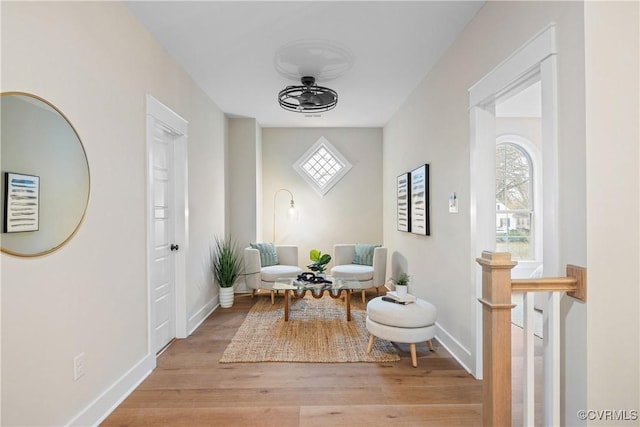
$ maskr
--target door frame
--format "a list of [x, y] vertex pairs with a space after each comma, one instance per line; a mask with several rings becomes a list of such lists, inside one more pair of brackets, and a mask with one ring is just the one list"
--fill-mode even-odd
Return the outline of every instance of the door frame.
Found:
[[187, 323], [186, 280], [186, 262], [188, 250], [188, 179], [187, 158], [188, 122], [172, 110], [150, 95], [146, 95], [146, 114], [147, 192], [146, 212], [147, 234], [147, 270], [146, 274], [147, 290], [148, 354], [154, 354], [154, 326], [155, 308], [151, 277], [153, 246], [153, 172], [152, 145], [155, 123], [158, 122], [171, 131], [175, 136], [173, 147], [173, 187], [172, 192], [174, 196], [172, 214], [175, 243], [181, 247], [178, 251], [173, 252], [174, 260], [174, 279], [175, 287], [174, 291], [175, 333], [175, 338], [184, 338], [188, 336]]
[[543, 255], [544, 271], [546, 275], [557, 275], [559, 267], [559, 212], [557, 122], [557, 54], [555, 24], [551, 23], [475, 84], [469, 90], [470, 126], [470, 157], [471, 174], [470, 189], [471, 213], [470, 217], [471, 245], [470, 281], [471, 285], [472, 307], [476, 307], [473, 327], [476, 331], [474, 376], [481, 380], [483, 361], [482, 306], [477, 300], [482, 294], [482, 276], [475, 259], [481, 255], [481, 251], [495, 249], [495, 149], [496, 143], [495, 120], [495, 102], [506, 93], [531, 81], [532, 77], [540, 76], [542, 95], [542, 143], [543, 226]]

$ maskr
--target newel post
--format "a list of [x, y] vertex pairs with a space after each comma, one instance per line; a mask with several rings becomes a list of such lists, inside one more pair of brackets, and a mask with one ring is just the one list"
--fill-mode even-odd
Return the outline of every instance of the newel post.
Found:
[[511, 385], [511, 310], [514, 306], [511, 302], [511, 269], [517, 264], [511, 260], [511, 254], [485, 251], [477, 261], [482, 267], [482, 296], [479, 300], [483, 307], [483, 426], [507, 426], [512, 424]]

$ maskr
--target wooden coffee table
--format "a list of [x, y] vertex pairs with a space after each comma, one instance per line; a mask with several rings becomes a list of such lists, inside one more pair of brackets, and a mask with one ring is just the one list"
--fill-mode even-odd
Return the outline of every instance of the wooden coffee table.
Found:
[[337, 300], [344, 291], [346, 303], [346, 317], [347, 321], [351, 321], [351, 294], [353, 290], [362, 290], [360, 282], [356, 279], [352, 277], [331, 277], [327, 276], [326, 280], [332, 283], [315, 284], [299, 280], [295, 278], [285, 278], [277, 279], [272, 290], [280, 290], [284, 291], [284, 299], [285, 303], [284, 312], [284, 320], [289, 321], [289, 305], [290, 297], [303, 298], [308, 290], [314, 298], [319, 299], [326, 295]]

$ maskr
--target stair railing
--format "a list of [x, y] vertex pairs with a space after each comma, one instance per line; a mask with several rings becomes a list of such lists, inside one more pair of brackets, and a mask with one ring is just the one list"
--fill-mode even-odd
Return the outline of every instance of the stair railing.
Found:
[[544, 335], [545, 343], [545, 414], [544, 425], [560, 425], [559, 414], [560, 398], [559, 393], [560, 365], [559, 296], [563, 292], [584, 302], [586, 301], [586, 268], [567, 265], [567, 277], [531, 279], [511, 279], [511, 270], [517, 263], [511, 260], [511, 254], [485, 251], [477, 261], [482, 266], [482, 296], [479, 300], [483, 308], [483, 426], [507, 426], [512, 424], [511, 367], [511, 310], [514, 306], [511, 301], [511, 292], [524, 292], [525, 310], [525, 328], [532, 339], [525, 339], [524, 414], [524, 425], [534, 425], [533, 396], [533, 324], [531, 316], [527, 316], [527, 311], [533, 312], [533, 292], [551, 292], [550, 303], [546, 313], [548, 325]]

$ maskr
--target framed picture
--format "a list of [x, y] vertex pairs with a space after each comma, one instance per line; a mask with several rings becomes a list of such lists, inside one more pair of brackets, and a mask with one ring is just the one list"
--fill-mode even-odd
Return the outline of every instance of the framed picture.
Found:
[[407, 232], [411, 231], [410, 212], [410, 173], [405, 173], [397, 177], [397, 230]]
[[429, 165], [425, 164], [411, 171], [410, 176], [410, 194], [411, 198], [410, 205], [410, 232], [422, 235], [430, 235], [429, 210]]
[[7, 233], [35, 231], [39, 230], [39, 190], [40, 178], [37, 176], [7, 172], [5, 173], [4, 198], [4, 217], [3, 232]]

